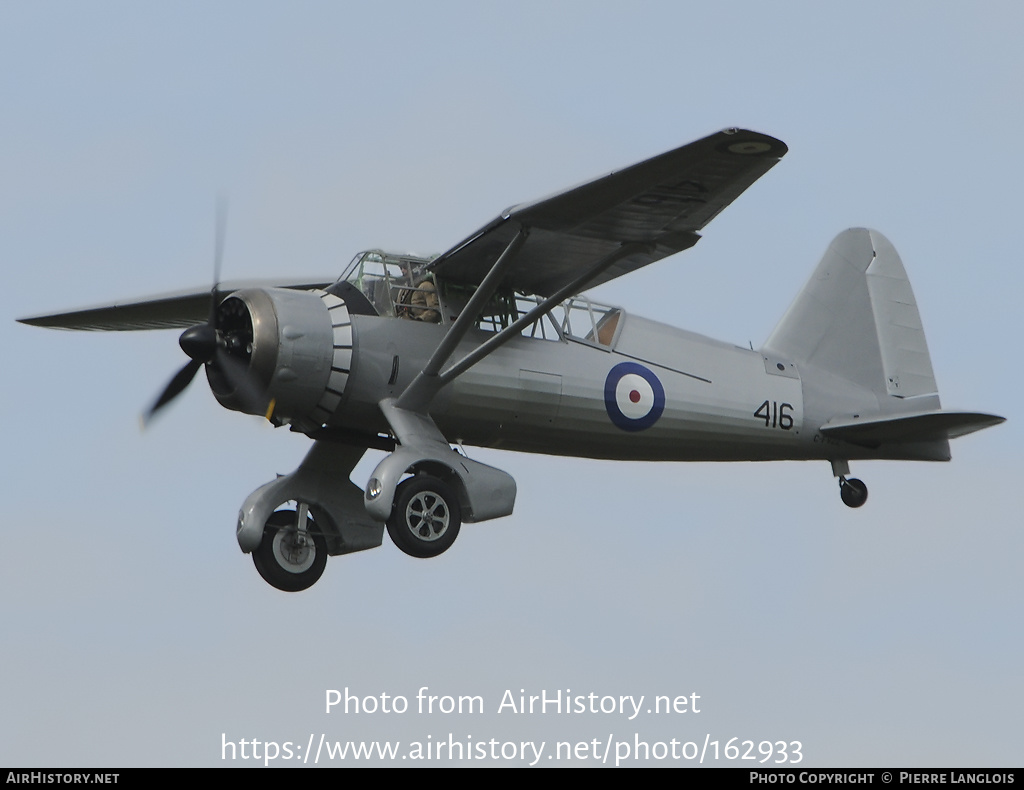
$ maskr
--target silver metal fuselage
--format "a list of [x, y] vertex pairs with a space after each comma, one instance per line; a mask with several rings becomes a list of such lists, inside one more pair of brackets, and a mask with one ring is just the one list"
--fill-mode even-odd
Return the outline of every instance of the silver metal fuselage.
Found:
[[[890, 448], [866, 448], [824, 437], [816, 428], [836, 415], [836, 403], [849, 402], [851, 410], [864, 411], [866, 393], [851, 393], [849, 382], [831, 385], [827, 376], [799, 370], [789, 362], [625, 313], [613, 349], [570, 338], [554, 341], [517, 336], [440, 391], [429, 412], [449, 441], [515, 451], [619, 460], [706, 461], [860, 458], [941, 458], [943, 448], [906, 445]], [[443, 326], [393, 318], [352, 315], [353, 365], [345, 395], [329, 424], [362, 432], [388, 432], [378, 404], [382, 397], [397, 397], [423, 366], [447, 329]], [[625, 429], [612, 420], [614, 394], [607, 385], [611, 371], [624, 362], [644, 367], [664, 389], [663, 409], [649, 426]], [[489, 332], [474, 329], [451, 358], [455, 360], [492, 336]]]

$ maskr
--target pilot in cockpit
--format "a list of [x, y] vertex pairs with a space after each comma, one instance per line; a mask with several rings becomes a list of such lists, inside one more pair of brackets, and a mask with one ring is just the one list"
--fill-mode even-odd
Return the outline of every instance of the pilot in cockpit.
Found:
[[439, 302], [436, 287], [430, 274], [423, 267], [403, 266], [403, 278], [410, 287], [403, 288], [399, 295], [398, 315], [404, 318], [426, 322], [436, 323], [440, 322]]
[[410, 304], [410, 315], [415, 320], [436, 323], [440, 322], [439, 300], [434, 282], [428, 275], [419, 282], [411, 293]]

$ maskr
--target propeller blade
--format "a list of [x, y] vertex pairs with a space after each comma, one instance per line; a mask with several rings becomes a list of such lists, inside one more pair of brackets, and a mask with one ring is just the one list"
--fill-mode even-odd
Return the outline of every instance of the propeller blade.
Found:
[[224, 376], [235, 391], [235, 395], [246, 413], [264, 414], [267, 410], [268, 398], [262, 387], [250, 374], [246, 366], [219, 347], [216, 354], [213, 364]]
[[171, 380], [167, 386], [142, 418], [143, 426], [147, 425], [158, 411], [169, 403], [185, 389], [194, 377], [203, 363], [194, 359], [189, 361]]
[[220, 300], [219, 287], [223, 257], [227, 211], [227, 202], [225, 197], [222, 195], [218, 197], [216, 211], [214, 269], [213, 286], [211, 292], [211, 303], [208, 324], [212, 327], [216, 327], [216, 311]]
[[142, 417], [143, 428], [147, 425], [156, 413], [183, 392], [203, 364], [210, 363], [229, 380], [240, 400], [247, 406], [251, 403], [253, 408], [262, 408], [266, 398], [255, 383], [251, 380], [245, 367], [227, 354], [217, 330], [217, 311], [220, 300], [219, 289], [223, 255], [227, 209], [226, 199], [222, 196], [217, 201], [216, 216], [213, 285], [211, 291], [209, 317], [206, 323], [190, 327], [179, 337], [179, 345], [191, 359], [171, 380], [154, 403]]

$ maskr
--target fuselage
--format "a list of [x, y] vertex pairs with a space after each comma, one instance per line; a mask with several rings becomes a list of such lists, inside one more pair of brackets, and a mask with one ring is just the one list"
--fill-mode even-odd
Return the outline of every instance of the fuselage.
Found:
[[[826, 440], [814, 425], [807, 424], [802, 374], [791, 363], [623, 312], [613, 345], [603, 345], [569, 337], [554, 339], [515, 337], [440, 391], [429, 412], [449, 441], [516, 451], [607, 459], [684, 461], [816, 459], [866, 457], [906, 457], [905, 453], [872, 450]], [[425, 364], [447, 329], [443, 326], [383, 317], [352, 315], [353, 362], [346, 392], [329, 424], [357, 431], [388, 432], [378, 404], [382, 397], [398, 397]], [[454, 362], [492, 336], [490, 332], [473, 329], [452, 357]]]

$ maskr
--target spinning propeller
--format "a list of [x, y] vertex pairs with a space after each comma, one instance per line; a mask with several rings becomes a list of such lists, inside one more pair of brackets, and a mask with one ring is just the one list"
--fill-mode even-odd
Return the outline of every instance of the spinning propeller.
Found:
[[201, 367], [206, 364], [210, 373], [226, 389], [233, 390], [236, 397], [250, 410], [263, 411], [266, 399], [261, 387], [249, 376], [248, 363], [252, 352], [253, 332], [252, 319], [244, 305], [239, 300], [227, 300], [222, 304], [219, 289], [223, 251], [226, 204], [218, 200], [215, 239], [214, 282], [211, 292], [209, 317], [206, 323], [193, 326], [183, 332], [179, 339], [179, 345], [190, 359], [172, 378], [160, 395], [142, 417], [143, 426], [148, 425], [157, 412], [171, 402], [185, 390]]

